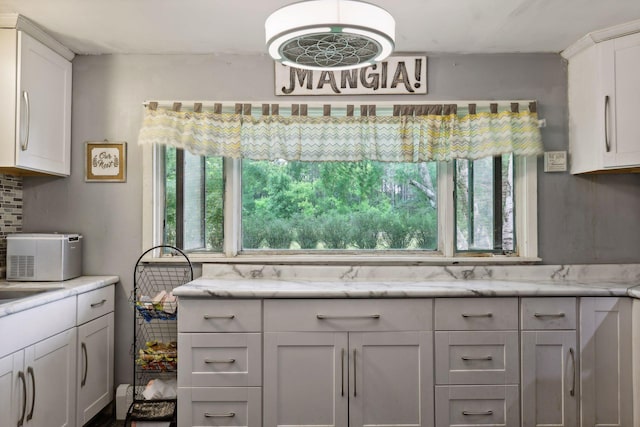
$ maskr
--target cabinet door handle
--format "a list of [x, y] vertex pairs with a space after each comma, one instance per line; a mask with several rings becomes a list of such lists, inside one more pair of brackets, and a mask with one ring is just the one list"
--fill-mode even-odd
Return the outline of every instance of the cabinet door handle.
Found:
[[234, 412], [222, 413], [212, 413], [206, 412], [205, 411], [204, 416], [208, 418], [221, 417], [225, 417], [230, 418], [235, 417], [236, 414]]
[[573, 348], [570, 348], [569, 351], [572, 363], [572, 382], [570, 390], [569, 389], [570, 396], [574, 396], [575, 395], [576, 375], [576, 368], [575, 353]]
[[31, 376], [32, 382], [32, 397], [31, 408], [29, 413], [26, 418], [27, 422], [31, 420], [33, 417], [35, 405], [36, 393], [36, 388], [35, 377], [33, 368], [30, 365], [27, 369], [27, 373]]
[[204, 363], [208, 364], [221, 363], [228, 363], [230, 364], [235, 363], [236, 359], [231, 358], [229, 359], [206, 359], [205, 358]]
[[107, 300], [105, 299], [103, 299], [99, 302], [95, 303], [91, 303], [90, 306], [92, 308], [100, 307], [101, 306], [105, 304]]
[[609, 138], [608, 121], [608, 114], [610, 97], [607, 95], [605, 96], [604, 109], [604, 120], [605, 146], [606, 152], [610, 152], [611, 147], [610, 144]]
[[81, 387], [83, 387], [86, 385], [86, 381], [88, 372], [88, 354], [86, 345], [83, 341], [81, 344], [81, 348], [83, 353], [84, 359], [84, 367], [85, 367], [82, 380], [81, 383]]
[[464, 410], [463, 409], [462, 414], [466, 416], [481, 415], [493, 415], [493, 411], [492, 410], [482, 411], [468, 411]]
[[357, 315], [333, 315], [321, 314], [317, 314], [316, 316], [318, 320], [337, 319], [366, 319], [368, 318], [373, 319], [377, 319], [382, 318], [380, 314]]
[[343, 347], [341, 350], [341, 396], [344, 396], [344, 366], [345, 350]]
[[472, 357], [469, 356], [461, 356], [461, 359], [465, 361], [472, 361], [476, 360], [489, 361], [493, 360], [493, 357], [491, 356]]
[[490, 312], [486, 313], [463, 313], [461, 314], [463, 318], [468, 318], [483, 317], [487, 317], [489, 318], [493, 316], [494, 315]]
[[354, 378], [353, 387], [354, 391], [353, 396], [356, 397], [357, 395], [357, 370], [356, 365], [357, 353], [357, 349], [353, 349], [353, 365], [354, 369], [353, 380]]
[[23, 388], [23, 396], [24, 398], [22, 408], [22, 413], [20, 418], [17, 423], [17, 427], [19, 427], [23, 426], [26, 413], [27, 399], [27, 393], [26, 378], [24, 372], [20, 371], [18, 373], [18, 378], [21, 380]]
[[26, 127], [26, 131], [24, 139], [22, 143], [21, 142], [21, 147], [22, 151], [27, 151], [29, 142], [30, 120], [30, 107], [29, 96], [28, 91], [22, 91], [22, 95], [25, 102], [26, 112], [25, 116]]
[[540, 318], [543, 317], [565, 317], [565, 313], [562, 312], [558, 313], [540, 313], [536, 312], [535, 314], [534, 312], [534, 317]]
[[202, 317], [206, 320], [219, 319], [234, 319], [235, 317], [235, 315], [234, 314], [224, 315], [214, 315], [206, 314]]

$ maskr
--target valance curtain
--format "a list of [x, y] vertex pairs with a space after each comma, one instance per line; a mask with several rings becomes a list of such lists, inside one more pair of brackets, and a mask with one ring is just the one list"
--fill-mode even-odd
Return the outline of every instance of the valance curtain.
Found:
[[139, 144], [162, 144], [184, 149], [194, 154], [258, 160], [337, 161], [353, 161], [368, 160], [390, 162], [446, 161], [453, 159], [473, 159], [510, 153], [521, 155], [537, 155], [543, 152], [535, 103], [530, 104], [529, 111], [520, 112], [517, 103], [512, 103], [507, 111], [498, 111], [497, 104], [491, 104], [489, 111], [477, 112], [474, 104], [470, 104], [464, 114], [458, 114], [456, 105], [394, 106], [392, 115], [375, 114], [375, 107], [361, 108], [361, 114], [356, 116], [351, 108], [344, 116], [328, 115], [326, 105], [322, 116], [300, 115], [299, 109], [291, 109], [292, 115], [279, 115], [277, 107], [270, 113], [263, 107], [264, 114], [251, 114], [251, 108], [237, 108], [235, 113], [222, 112], [219, 107], [213, 111], [174, 111], [180, 108], [171, 109], [157, 108], [152, 104], [147, 108], [138, 140]]

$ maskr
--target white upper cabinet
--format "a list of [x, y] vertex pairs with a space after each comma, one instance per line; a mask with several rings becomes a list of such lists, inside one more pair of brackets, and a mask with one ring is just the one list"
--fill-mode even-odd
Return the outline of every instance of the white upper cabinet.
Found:
[[640, 81], [637, 77], [637, 71], [640, 66], [640, 33], [625, 36], [606, 40], [592, 45], [574, 54], [575, 48], [565, 51], [565, 57], [569, 56], [568, 81], [569, 116], [569, 131], [571, 162], [571, 173], [608, 172], [640, 172], [640, 124], [633, 109], [638, 107], [637, 102], [640, 97]]
[[71, 62], [25, 32], [15, 29], [1, 28], [0, 33], [0, 112], [0, 172], [18, 174], [45, 174], [65, 176], [70, 175], [70, 143], [72, 67]]

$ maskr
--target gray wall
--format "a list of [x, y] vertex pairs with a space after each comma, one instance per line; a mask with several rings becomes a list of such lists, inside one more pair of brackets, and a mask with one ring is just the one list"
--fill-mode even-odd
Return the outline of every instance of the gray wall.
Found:
[[[192, 100], [303, 102], [304, 98], [275, 98], [272, 61], [263, 56], [204, 55], [146, 56], [142, 55], [118, 55], [114, 56], [77, 56], [73, 63], [72, 176], [68, 178], [24, 178], [24, 231], [72, 231], [85, 235], [84, 274], [116, 274], [122, 278], [117, 290], [116, 351], [116, 384], [131, 381], [132, 310], [126, 299], [132, 288], [132, 269], [141, 250], [142, 220], [141, 150], [135, 145], [143, 111], [142, 102], [147, 99]], [[572, 176], [567, 173], [544, 174], [539, 163], [539, 253], [546, 264], [640, 262], [638, 215], [640, 211], [640, 175], [624, 175]], [[316, 97], [306, 100], [316, 102], [345, 102], [406, 101], [538, 99], [540, 116], [547, 119], [547, 127], [542, 130], [546, 150], [564, 150], [568, 148], [567, 133], [566, 66], [558, 54], [510, 54], [506, 55], [460, 55], [430, 56], [428, 65], [430, 94], [423, 96]], [[127, 183], [84, 183], [84, 141], [100, 141], [104, 139], [129, 142]]]

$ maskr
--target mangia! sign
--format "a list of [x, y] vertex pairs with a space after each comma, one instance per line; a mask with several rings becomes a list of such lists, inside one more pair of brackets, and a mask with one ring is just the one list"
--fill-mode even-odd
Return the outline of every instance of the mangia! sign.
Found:
[[275, 63], [275, 95], [353, 95], [396, 94], [427, 94], [427, 56], [393, 56], [382, 62], [359, 69], [335, 71], [323, 70], [305, 70], [286, 66], [278, 62]]

